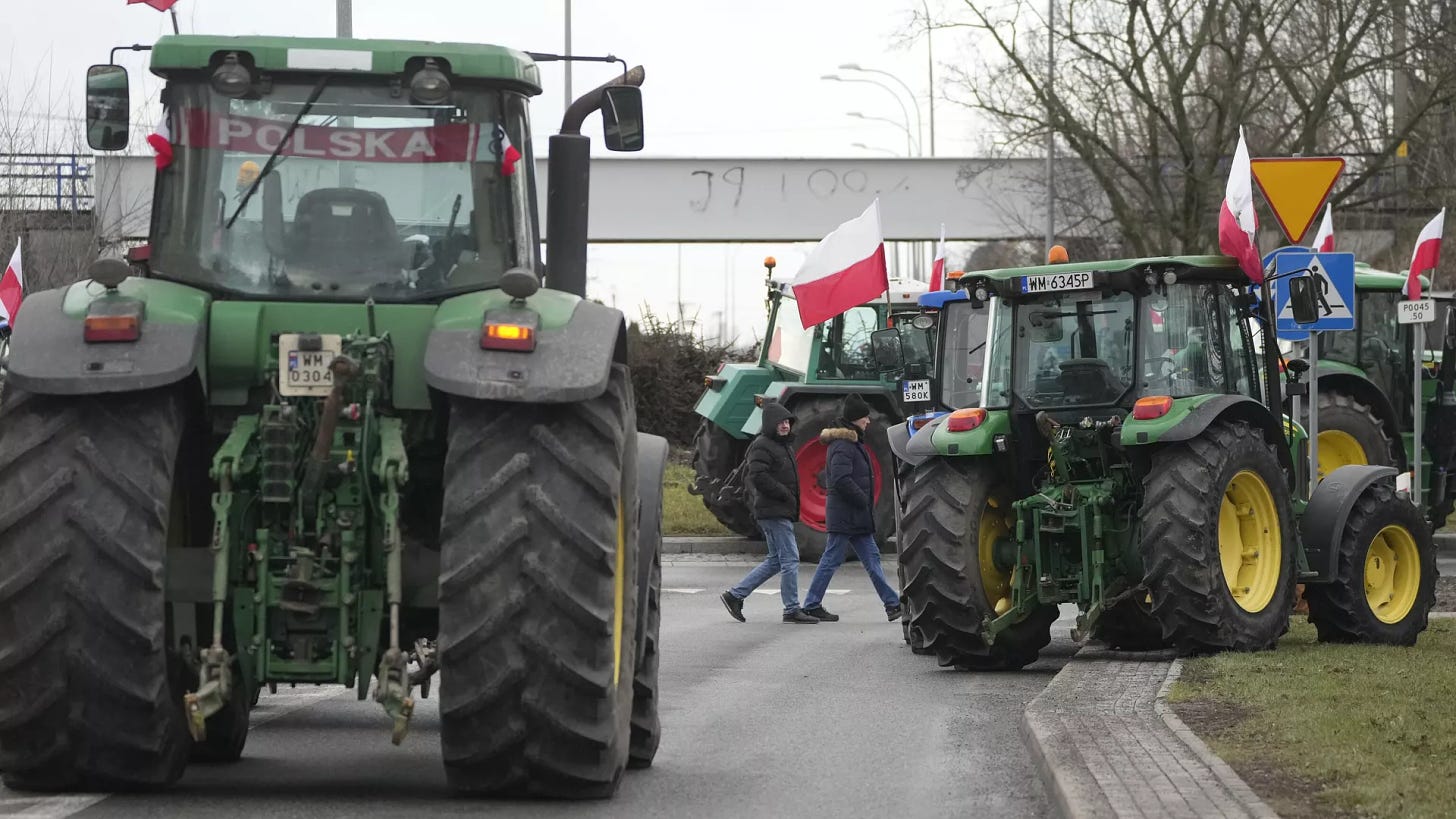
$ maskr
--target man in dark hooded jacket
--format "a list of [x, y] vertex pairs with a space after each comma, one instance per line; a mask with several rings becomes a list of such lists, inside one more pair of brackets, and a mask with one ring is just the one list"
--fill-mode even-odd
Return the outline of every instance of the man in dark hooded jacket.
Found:
[[819, 563], [804, 602], [804, 612], [822, 621], [838, 621], [838, 617], [823, 608], [822, 601], [832, 576], [845, 559], [848, 549], [852, 548], [867, 572], [890, 621], [897, 620], [901, 615], [900, 598], [885, 577], [874, 535], [876, 530], [873, 513], [875, 499], [873, 470], [869, 451], [864, 442], [864, 434], [870, 423], [870, 407], [857, 393], [844, 398], [839, 424], [824, 428], [819, 439], [828, 446], [826, 473], [828, 492], [826, 508], [826, 550]]
[[787, 408], [776, 402], [764, 402], [761, 432], [750, 445], [746, 454], [747, 483], [753, 514], [766, 538], [768, 558], [749, 572], [737, 586], [720, 594], [722, 601], [735, 620], [744, 622], [743, 603], [751, 592], [776, 574], [781, 576], [781, 595], [784, 609], [783, 618], [784, 623], [813, 624], [819, 621], [801, 611], [798, 596], [798, 573], [799, 557], [793, 526], [799, 515], [797, 464], [789, 441], [794, 417]]

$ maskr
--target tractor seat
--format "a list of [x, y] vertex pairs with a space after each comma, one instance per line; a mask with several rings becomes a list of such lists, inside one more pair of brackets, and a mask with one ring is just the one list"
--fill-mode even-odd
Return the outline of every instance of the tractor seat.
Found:
[[376, 192], [351, 188], [323, 188], [308, 192], [300, 199], [286, 244], [286, 258], [290, 264], [320, 271], [343, 273], [367, 272], [388, 275], [397, 275], [405, 263], [406, 251], [384, 197]]

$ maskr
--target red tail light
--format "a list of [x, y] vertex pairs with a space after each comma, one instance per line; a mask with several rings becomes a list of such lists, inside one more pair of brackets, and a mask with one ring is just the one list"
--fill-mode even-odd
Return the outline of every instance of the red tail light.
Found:
[[482, 349], [522, 352], [531, 352], [535, 349], [538, 325], [538, 317], [534, 312], [527, 310], [504, 310], [500, 311], [487, 311], [481, 331], [480, 345]]
[[83, 322], [83, 338], [86, 343], [134, 342], [140, 338], [142, 321], [145, 309], [144, 303], [134, 299], [102, 299], [92, 303]]
[[1170, 411], [1173, 405], [1173, 399], [1169, 396], [1151, 396], [1138, 399], [1135, 403], [1132, 413], [1134, 420], [1151, 420], [1163, 417]]
[[986, 410], [979, 408], [957, 410], [952, 412], [946, 422], [946, 429], [950, 432], [964, 432], [976, 429], [983, 423], [987, 415]]

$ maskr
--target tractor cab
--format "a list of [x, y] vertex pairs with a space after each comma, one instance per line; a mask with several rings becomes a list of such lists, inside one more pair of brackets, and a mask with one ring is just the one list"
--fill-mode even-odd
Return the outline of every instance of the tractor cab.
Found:
[[1132, 261], [1057, 265], [967, 274], [958, 293], [941, 305], [937, 401], [950, 410], [1009, 410], [1009, 436], [1038, 445], [1018, 447], [1017, 482], [1022, 491], [1033, 491], [1048, 471], [1047, 447], [1057, 428], [1073, 425], [1117, 430], [1130, 415], [1145, 421], [1166, 415], [1178, 400], [1218, 394], [1259, 395], [1261, 369], [1241, 303], [1242, 273], [1217, 258], [1164, 258]]

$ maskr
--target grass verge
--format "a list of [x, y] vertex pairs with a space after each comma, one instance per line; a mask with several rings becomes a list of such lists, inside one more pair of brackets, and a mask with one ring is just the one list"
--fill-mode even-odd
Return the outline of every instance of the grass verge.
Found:
[[669, 461], [664, 481], [663, 508], [663, 531], [666, 536], [732, 536], [732, 532], [722, 526], [705, 506], [702, 499], [689, 493], [687, 488], [694, 482], [695, 474], [691, 466]]
[[1453, 813], [1453, 784], [1456, 779], [1456, 621], [1436, 619], [1414, 648], [1319, 644], [1313, 626], [1295, 621], [1275, 652], [1227, 654], [1189, 660], [1169, 698], [1176, 712], [1283, 817], [1450, 817]]

